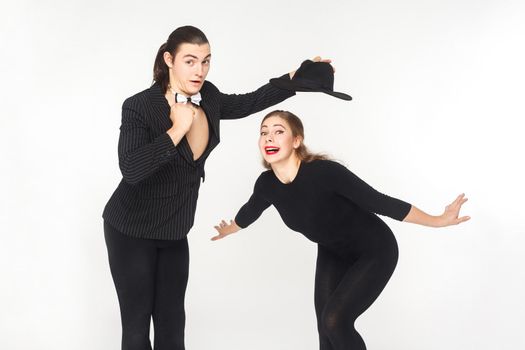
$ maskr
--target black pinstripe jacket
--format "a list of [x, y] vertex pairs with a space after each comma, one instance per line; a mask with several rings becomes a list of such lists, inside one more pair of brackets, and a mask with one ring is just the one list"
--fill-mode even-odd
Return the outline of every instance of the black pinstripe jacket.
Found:
[[294, 95], [296, 93], [274, 87], [269, 83], [250, 93], [242, 94], [223, 94], [212, 83], [205, 81], [200, 91], [202, 98], [201, 105], [207, 117], [210, 130], [208, 144], [202, 156], [198, 160], [193, 160], [193, 154], [185, 136], [176, 146], [166, 132], [172, 125], [170, 118], [170, 109], [160, 85], [156, 83], [149, 88], [125, 100], [122, 109], [122, 121], [118, 146], [119, 164], [123, 178], [105, 207], [103, 214], [104, 220], [119, 231], [130, 236], [143, 238], [177, 240], [185, 237], [193, 225], [201, 176], [204, 182], [204, 165], [208, 156], [220, 141], [220, 119], [238, 119], [257, 112], [276, 104]]

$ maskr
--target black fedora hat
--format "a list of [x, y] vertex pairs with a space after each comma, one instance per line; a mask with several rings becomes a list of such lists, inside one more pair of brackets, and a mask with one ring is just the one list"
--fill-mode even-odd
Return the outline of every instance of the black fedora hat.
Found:
[[315, 62], [311, 60], [305, 60], [297, 70], [292, 79], [278, 78], [269, 79], [271, 84], [279, 88], [287, 90], [309, 92], [322, 92], [344, 100], [351, 100], [353, 97], [341, 92], [333, 92], [334, 76], [334, 72], [332, 66], [326, 62]]

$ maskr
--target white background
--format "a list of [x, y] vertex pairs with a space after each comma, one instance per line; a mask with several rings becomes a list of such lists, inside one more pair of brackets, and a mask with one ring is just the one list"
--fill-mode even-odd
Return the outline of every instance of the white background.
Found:
[[[524, 325], [525, 305], [525, 252], [523, 136], [525, 61], [525, 5], [520, 1], [483, 0], [319, 1], [193, 1], [4, 1], [0, 6], [1, 83], [0, 156], [0, 273], [0, 342], [2, 349], [117, 349], [120, 345], [120, 315], [104, 244], [101, 214], [105, 204], [121, 178], [117, 163], [117, 144], [122, 100], [150, 86], [153, 60], [159, 46], [176, 27], [190, 23], [202, 29], [210, 39], [213, 57], [209, 79], [225, 92], [245, 93], [298, 66], [302, 60], [318, 55], [331, 58], [337, 70], [335, 88], [355, 97], [350, 103], [321, 94], [301, 93], [277, 106], [300, 115], [306, 127], [306, 141], [312, 150], [328, 152], [380, 191], [408, 201], [436, 215], [462, 191], [471, 199], [463, 209], [473, 220], [460, 226], [435, 229], [385, 219], [397, 236], [401, 256], [395, 274], [378, 300], [356, 323], [369, 349], [438, 350], [525, 349]], [[266, 211], [257, 223], [235, 236], [219, 242], [209, 242], [219, 218], [231, 219], [250, 194], [255, 180], [261, 170], [257, 147], [258, 127], [264, 111], [243, 120], [222, 123], [221, 143], [207, 161], [207, 178], [201, 189], [195, 225], [190, 234], [191, 269], [186, 301], [187, 319], [187, 349], [290, 349], [313, 350], [318, 348], [313, 299], [316, 245], [286, 228], [273, 208]]]

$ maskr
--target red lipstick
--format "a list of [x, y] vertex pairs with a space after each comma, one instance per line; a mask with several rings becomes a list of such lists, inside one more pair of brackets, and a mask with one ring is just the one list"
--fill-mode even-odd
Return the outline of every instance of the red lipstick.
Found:
[[265, 146], [264, 148], [267, 155], [272, 155], [277, 153], [280, 149], [279, 147], [271, 146]]

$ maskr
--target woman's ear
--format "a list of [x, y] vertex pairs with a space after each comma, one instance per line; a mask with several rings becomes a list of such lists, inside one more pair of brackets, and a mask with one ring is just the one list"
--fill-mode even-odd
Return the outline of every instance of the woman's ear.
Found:
[[163, 57], [166, 64], [169, 68], [173, 68], [173, 59], [172, 55], [168, 52], [164, 52], [164, 53]]
[[294, 138], [293, 147], [295, 149], [299, 148], [299, 146], [300, 146], [302, 142], [302, 138], [299, 136], [297, 136]]

